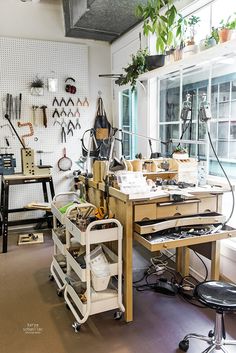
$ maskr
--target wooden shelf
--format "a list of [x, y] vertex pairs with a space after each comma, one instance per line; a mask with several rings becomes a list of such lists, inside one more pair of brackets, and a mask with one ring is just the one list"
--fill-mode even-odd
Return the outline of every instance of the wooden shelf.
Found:
[[198, 53], [190, 56], [181, 60], [177, 61], [172, 64], [165, 65], [164, 67], [158, 68], [145, 73], [139, 76], [139, 81], [143, 81], [148, 80], [154, 78], [161, 78], [167, 75], [176, 73], [182, 70], [190, 68], [192, 69], [197, 65], [201, 66], [211, 61], [222, 58], [226, 59], [225, 58], [230, 55], [236, 54], [236, 40], [232, 40], [227, 42], [220, 44], [206, 50], [198, 52]]

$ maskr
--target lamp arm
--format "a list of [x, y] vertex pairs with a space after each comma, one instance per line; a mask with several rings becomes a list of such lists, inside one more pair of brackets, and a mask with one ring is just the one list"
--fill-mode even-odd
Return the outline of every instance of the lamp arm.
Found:
[[11, 121], [10, 122], [9, 115], [7, 114], [5, 114], [5, 117], [8, 122], [13, 130], [15, 134], [20, 142], [23, 148], [26, 149], [26, 148], [24, 144], [21, 140], [14, 126]]

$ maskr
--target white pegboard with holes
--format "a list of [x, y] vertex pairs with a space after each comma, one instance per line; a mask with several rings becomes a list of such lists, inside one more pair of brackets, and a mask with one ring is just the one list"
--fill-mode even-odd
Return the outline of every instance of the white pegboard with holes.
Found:
[[[25, 139], [27, 147], [33, 148], [35, 152], [35, 163], [39, 165], [40, 157], [39, 151], [45, 151], [40, 156], [44, 165], [52, 165], [52, 173], [56, 193], [71, 189], [72, 178], [68, 178], [68, 172], [58, 171], [57, 162], [63, 154], [63, 148], [66, 147], [67, 154], [73, 161], [72, 170], [78, 169], [76, 162], [81, 154], [81, 138], [84, 131], [93, 125], [93, 116], [87, 103], [87, 101], [90, 105], [88, 66], [88, 47], [84, 45], [67, 43], [0, 37], [0, 98], [2, 102], [8, 92], [15, 97], [22, 93], [21, 122], [33, 122], [33, 111], [32, 106], [37, 106], [34, 128], [34, 135]], [[38, 202], [43, 202], [43, 195], [40, 184], [36, 184], [34, 187], [24, 186], [10, 188], [10, 203], [9, 208], [17, 208], [33, 201]], [[21, 171], [20, 149], [21, 145], [9, 127], [4, 126], [7, 122], [4, 116], [3, 107], [1, 103], [0, 124], [0, 143], [1, 153], [6, 151], [6, 136], [10, 146], [8, 152], [13, 153], [16, 159], [16, 173]], [[66, 142], [61, 140], [61, 127], [58, 123], [54, 124], [56, 120], [61, 123], [63, 120], [67, 126], [70, 120], [75, 124], [77, 118], [81, 128], [74, 129], [73, 134], [66, 135]], [[36, 76], [44, 80], [44, 94], [40, 96], [31, 95], [30, 84]], [[58, 78], [58, 91], [54, 93], [49, 92], [47, 86], [47, 80], [52, 77]], [[69, 77], [75, 78], [75, 83], [67, 81], [77, 87], [76, 95], [65, 91], [65, 80]], [[28, 127], [18, 127], [18, 121], [12, 118], [12, 122], [20, 136], [29, 133]], [[47, 129], [43, 124], [43, 116], [41, 106], [47, 106]], [[67, 115], [71, 111], [70, 116], [52, 117], [55, 107], [60, 114], [64, 110]], [[62, 105], [57, 108], [57, 103], [53, 102], [55, 96], [60, 104], [62, 99]], [[63, 99], [67, 103], [70, 97], [74, 104], [70, 101], [69, 106], [65, 106]], [[21, 218], [21, 214], [14, 214], [14, 219]], [[32, 216], [31, 211], [23, 216]]]

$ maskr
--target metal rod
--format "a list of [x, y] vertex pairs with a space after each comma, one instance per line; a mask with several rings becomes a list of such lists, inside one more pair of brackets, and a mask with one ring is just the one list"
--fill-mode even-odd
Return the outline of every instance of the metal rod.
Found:
[[25, 145], [24, 144], [20, 138], [15, 128], [11, 122], [9, 118], [9, 115], [7, 114], [5, 114], [5, 117], [13, 130], [21, 144], [24, 149], [26, 149]]

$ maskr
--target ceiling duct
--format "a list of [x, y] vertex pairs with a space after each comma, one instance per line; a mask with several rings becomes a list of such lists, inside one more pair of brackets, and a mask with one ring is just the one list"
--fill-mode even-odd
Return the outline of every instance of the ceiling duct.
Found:
[[66, 36], [69, 37], [83, 38], [107, 41], [112, 42], [140, 22], [140, 20], [135, 15], [135, 9], [138, 4], [147, 2], [147, 0], [71, 0], [63, 0], [63, 6], [65, 25]]

